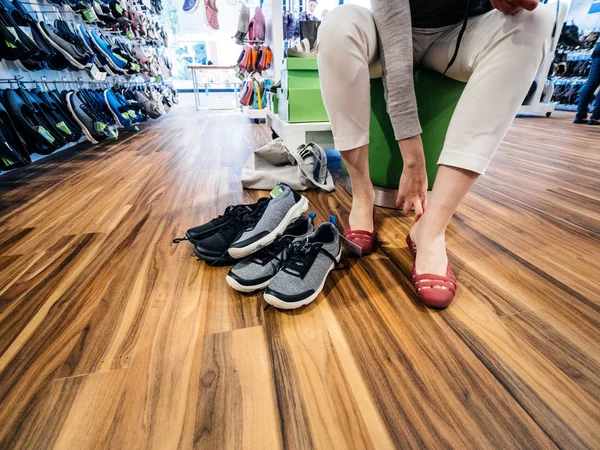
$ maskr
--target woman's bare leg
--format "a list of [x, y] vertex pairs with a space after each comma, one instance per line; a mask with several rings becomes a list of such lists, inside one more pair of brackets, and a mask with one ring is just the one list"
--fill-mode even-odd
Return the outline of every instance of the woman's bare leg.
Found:
[[454, 213], [478, 177], [478, 173], [458, 168], [447, 166], [440, 166], [432, 192], [428, 200], [428, 206], [420, 220], [416, 222], [410, 231], [410, 235], [418, 250], [417, 255], [416, 267], [417, 273], [424, 273], [445, 274], [448, 262], [446, 251], [445, 235], [446, 229]]
[[372, 231], [374, 226], [372, 213], [374, 204], [374, 191], [369, 172], [368, 151], [368, 145], [366, 145], [355, 149], [342, 152], [342, 156], [352, 183], [352, 208], [349, 219], [349, 224], [352, 229], [359, 230]]

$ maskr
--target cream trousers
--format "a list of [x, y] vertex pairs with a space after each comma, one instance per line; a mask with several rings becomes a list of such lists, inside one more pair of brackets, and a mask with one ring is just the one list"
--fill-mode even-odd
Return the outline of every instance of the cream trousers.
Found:
[[[523, 11], [511, 16], [495, 10], [483, 15], [470, 18], [456, 60], [445, 75], [467, 84], [451, 120], [438, 164], [457, 167], [483, 174], [500, 144], [522, 103], [546, 54], [554, 25], [555, 15], [551, 7], [541, 4], [533, 12]], [[381, 67], [378, 56], [378, 36], [372, 13], [367, 9], [354, 5], [344, 5], [334, 9], [327, 15], [320, 28], [317, 49], [322, 95], [330, 120], [337, 149], [341, 151], [353, 149], [368, 144], [370, 113], [370, 78], [381, 76]], [[462, 23], [434, 29], [413, 28], [413, 63], [416, 68], [424, 68], [443, 73], [454, 52], [458, 35]], [[404, 64], [402, 60], [386, 64]]]

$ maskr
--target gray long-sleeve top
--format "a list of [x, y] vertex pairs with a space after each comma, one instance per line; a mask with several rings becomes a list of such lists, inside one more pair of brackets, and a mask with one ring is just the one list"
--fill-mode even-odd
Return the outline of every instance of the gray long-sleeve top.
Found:
[[488, 0], [471, 0], [469, 10], [466, 12], [467, 0], [372, 0], [372, 9], [380, 40], [380, 51], [388, 110], [397, 139], [401, 140], [422, 133], [418, 117], [413, 78], [413, 61], [412, 26], [427, 28], [436, 28], [460, 22], [465, 16], [472, 16], [484, 13], [492, 9]]

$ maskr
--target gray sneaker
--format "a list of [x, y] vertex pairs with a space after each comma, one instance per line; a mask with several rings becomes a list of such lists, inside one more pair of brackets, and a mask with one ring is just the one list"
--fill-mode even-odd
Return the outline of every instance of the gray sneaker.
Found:
[[294, 244], [291, 254], [282, 268], [273, 278], [265, 291], [264, 298], [267, 303], [280, 309], [295, 309], [309, 304], [317, 297], [324, 287], [327, 276], [340, 260], [342, 251], [338, 229], [331, 223], [323, 223], [307, 238]]
[[60, 53], [74, 67], [80, 70], [83, 70], [87, 68], [90, 60], [90, 55], [82, 51], [75, 45], [68, 41], [68, 36], [67, 36], [56, 28], [49, 24], [44, 22], [40, 22], [38, 27], [41, 33], [52, 47]]
[[75, 92], [69, 92], [66, 97], [66, 102], [68, 109], [76, 123], [80, 126], [81, 130], [89, 142], [96, 144], [104, 137], [98, 133], [96, 129], [97, 124], [94, 118], [89, 111], [87, 107], [79, 98]]
[[288, 226], [281, 238], [267, 247], [243, 260], [236, 264], [229, 272], [226, 278], [227, 283], [234, 289], [241, 292], [252, 292], [266, 288], [271, 280], [281, 268], [287, 259], [294, 243], [306, 239], [314, 230], [313, 220], [316, 214], [312, 212], [310, 216], [301, 216], [295, 221]]
[[308, 200], [304, 197], [300, 195], [290, 187], [283, 183], [279, 183], [271, 192], [272, 199], [258, 222], [251, 229], [245, 230], [239, 238], [230, 246], [228, 251], [231, 257], [238, 259], [244, 258], [269, 245], [282, 235], [289, 224], [294, 220], [302, 215], [308, 208]]

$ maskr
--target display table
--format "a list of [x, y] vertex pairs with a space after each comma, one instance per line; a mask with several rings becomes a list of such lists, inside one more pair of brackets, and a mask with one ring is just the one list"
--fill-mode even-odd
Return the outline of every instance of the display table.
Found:
[[290, 123], [281, 119], [279, 115], [275, 114], [270, 110], [266, 110], [266, 124], [281, 138], [288, 149], [295, 149], [306, 143], [313, 142], [324, 148], [334, 148], [333, 136], [330, 123], [325, 122]]
[[234, 84], [234, 89], [235, 103], [237, 104], [238, 100], [239, 84], [238, 82], [229, 83], [217, 82], [205, 82], [199, 83], [197, 73], [199, 71], [229, 71], [234, 69], [234, 66], [199, 65], [188, 65], [187, 68], [191, 71], [196, 110], [200, 109], [199, 85], [204, 84], [205, 93], [208, 97], [209, 89], [209, 85], [218, 84]]

